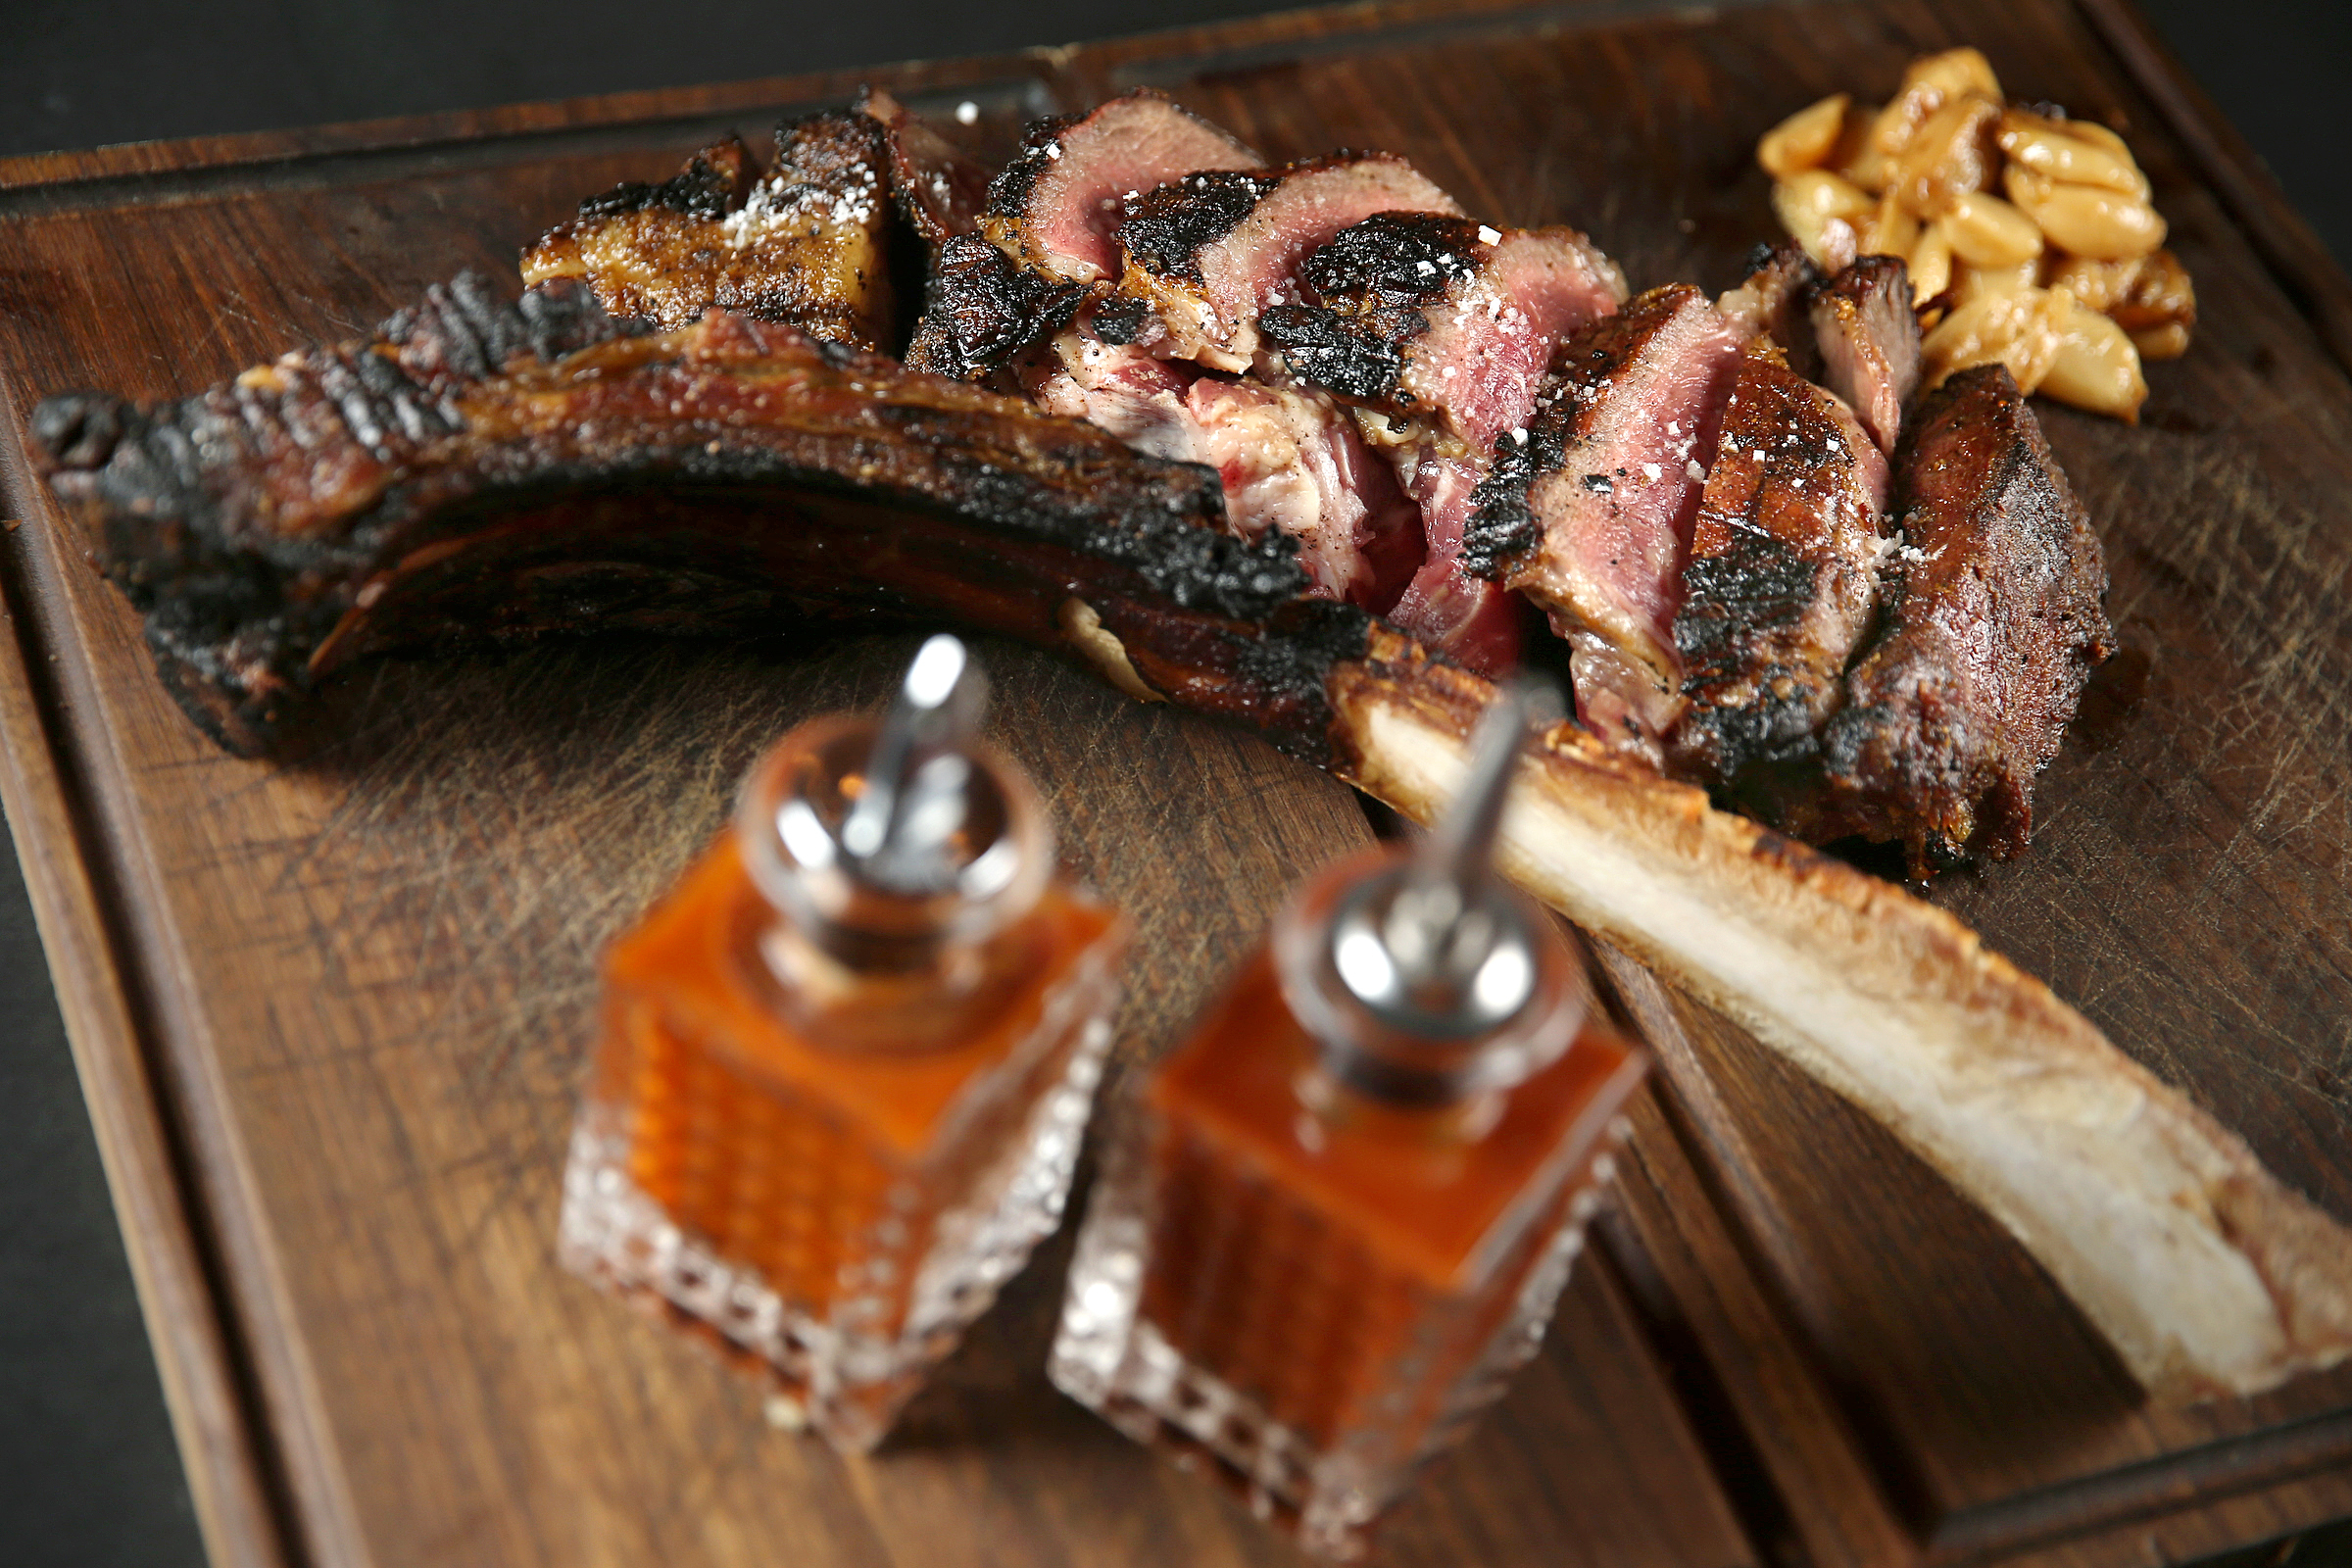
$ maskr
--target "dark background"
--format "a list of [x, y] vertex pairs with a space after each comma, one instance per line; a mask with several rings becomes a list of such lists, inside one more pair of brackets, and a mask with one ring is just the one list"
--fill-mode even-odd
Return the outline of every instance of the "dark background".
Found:
[[[1019, 5], [777, 4], [777, 0], [575, 0], [562, 7], [465, 0], [178, 0], [101, 5], [63, 0], [0, 0], [0, 156], [783, 74], [923, 55], [945, 57], [1114, 35], [1283, 8], [1239, 0], [1056, 0]], [[191, 1568], [202, 1561], [195, 1527], [87, 1120], [14, 858], [0, 850], [0, 1560], [29, 1568]], [[2140, 0], [2143, 7], [2340, 260], [2352, 264], [2352, 4], [2345, 0]], [[2339, 1530], [2228, 1558], [2229, 1568], [2352, 1563], [2352, 1534]]]

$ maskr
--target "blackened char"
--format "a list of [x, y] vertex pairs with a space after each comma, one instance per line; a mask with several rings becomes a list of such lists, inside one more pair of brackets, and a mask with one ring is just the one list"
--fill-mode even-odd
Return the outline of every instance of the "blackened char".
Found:
[[525, 283], [582, 278], [611, 314], [674, 328], [715, 307], [802, 327], [826, 339], [875, 351], [897, 342], [896, 299], [891, 277], [888, 151], [882, 126], [864, 114], [828, 111], [778, 126], [774, 166], [761, 176], [739, 141], [730, 138], [696, 154], [682, 173], [660, 185], [627, 184], [582, 203], [579, 217], [559, 225], [524, 251], [519, 265]]
[[1615, 310], [1626, 295], [1622, 274], [1585, 236], [1573, 229], [1502, 230], [1440, 214], [1383, 213], [1347, 228], [1308, 258], [1298, 271], [1308, 302], [1262, 311], [1260, 325], [1292, 374], [1420, 424], [1451, 450], [1484, 458], [1503, 434], [1522, 425], [1559, 338]]
[[2055, 755], [2090, 669], [2112, 654], [2112, 633], [2101, 604], [2108, 581], [2098, 540], [2008, 370], [1997, 365], [1959, 371], [1923, 404], [1895, 466], [1901, 547], [1887, 564], [1882, 624], [1848, 676], [1846, 702], [1822, 732], [1826, 792], [1811, 836], [1852, 832], [1904, 843], [1915, 877], [1980, 855], [2005, 859], [2030, 841], [2034, 777]]
[[692, 219], [716, 220], [740, 205], [758, 174], [757, 167], [739, 136], [730, 135], [693, 155], [678, 174], [659, 183], [625, 181], [608, 191], [582, 199], [577, 212], [582, 219], [605, 219], [660, 208]]
[[1812, 294], [1810, 308], [1823, 368], [1819, 379], [1850, 406], [1885, 454], [1892, 455], [1900, 438], [1902, 413], [1919, 387], [1922, 373], [1922, 342], [1906, 264], [1899, 258], [1875, 255], [1860, 258]]
[[1115, 236], [1127, 201], [1179, 176], [1196, 172], [1256, 169], [1263, 160], [1230, 134], [1148, 87], [1105, 102], [1088, 114], [1040, 121], [1027, 127], [1020, 153], [992, 182], [980, 228], [1016, 263], [1059, 279], [1087, 282], [1116, 278], [1121, 261]]
[[1668, 747], [1677, 772], [1730, 798], [1746, 800], [1762, 775], [1814, 765], [1818, 728], [1841, 699], [1843, 671], [1873, 616], [1887, 464], [1847, 409], [1759, 345], [1741, 363], [1696, 517], [1682, 606], [1672, 623], [1689, 700]]
[[1296, 293], [1295, 273], [1306, 257], [1357, 221], [1386, 211], [1460, 215], [1454, 200], [1402, 160], [1392, 155], [1344, 152], [1261, 172], [1219, 171], [1190, 173], [1129, 202], [1118, 235], [1125, 254], [1121, 290], [1151, 306], [1170, 333], [1168, 351], [1229, 371], [1250, 368], [1258, 344], [1257, 314]]
[[926, 284], [925, 308], [905, 357], [909, 368], [964, 380], [979, 380], [1036, 342], [1066, 327], [1088, 295], [1085, 284], [1054, 281], [1017, 266], [977, 233], [947, 238]]
[[1248, 719], [1309, 754], [1324, 743], [1323, 668], [1368, 635], [1365, 617], [1345, 606], [1298, 603], [1306, 581], [1287, 537], [1248, 545], [1227, 536], [1215, 474], [1142, 457], [1091, 425], [725, 311], [670, 333], [616, 324], [579, 284], [559, 281], [513, 304], [463, 278], [362, 343], [296, 354], [182, 402], [150, 408], [92, 393], [48, 399], [31, 419], [35, 460], [67, 509], [92, 530], [105, 570], [142, 612], [163, 679], [207, 732], [239, 753], [262, 753], [331, 672], [371, 652], [615, 624], [689, 631], [779, 629], [808, 616], [944, 615], [1063, 647], [1066, 605], [1080, 597], [1150, 683], [1188, 705]]
[[1465, 557], [1544, 608], [1556, 631], [1569, 641], [1580, 715], [1597, 734], [1652, 754], [1680, 708], [1683, 671], [1672, 633], [1694, 516], [1740, 355], [1741, 338], [1696, 287], [1678, 283], [1650, 291], [1580, 331], [1561, 346], [1525, 451], [1506, 449], [1468, 521]]

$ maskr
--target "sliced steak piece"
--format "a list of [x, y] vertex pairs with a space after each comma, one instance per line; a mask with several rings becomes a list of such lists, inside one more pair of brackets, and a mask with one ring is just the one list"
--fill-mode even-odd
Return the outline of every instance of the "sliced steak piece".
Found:
[[822, 339], [877, 351], [895, 342], [895, 302], [889, 268], [888, 152], [882, 125], [861, 113], [827, 112], [778, 126], [776, 164], [762, 179], [740, 142], [732, 138], [700, 152], [679, 175], [659, 185], [626, 184], [581, 203], [580, 214], [526, 249], [520, 263], [524, 282], [536, 285], [560, 277], [583, 278], [609, 313], [669, 328], [687, 324], [713, 307], [800, 327]]
[[884, 127], [887, 142], [890, 190], [903, 217], [924, 242], [935, 267], [949, 239], [976, 233], [991, 176], [988, 169], [959, 150], [933, 125], [907, 110], [889, 92], [868, 86], [858, 108]]
[[1404, 488], [1420, 510], [1427, 557], [1387, 617], [1395, 624], [1470, 670], [1495, 679], [1518, 666], [1523, 643], [1521, 604], [1507, 589], [1465, 568], [1465, 539], [1469, 519], [1475, 509], [1485, 466], [1467, 457], [1441, 455], [1427, 445], [1416, 453]]
[[1343, 152], [1259, 173], [1218, 171], [1189, 173], [1128, 202], [1118, 237], [1125, 254], [1122, 291], [1148, 303], [1170, 331], [1170, 352], [1230, 371], [1249, 368], [1257, 348], [1257, 313], [1296, 292], [1294, 276], [1302, 262], [1344, 230], [1379, 212], [1461, 214], [1452, 198], [1395, 155]]
[[1352, 225], [1307, 259], [1299, 272], [1308, 303], [1268, 308], [1259, 325], [1292, 374], [1421, 427], [1455, 450], [1483, 457], [1504, 433], [1522, 425], [1559, 338], [1615, 310], [1626, 295], [1622, 273], [1584, 235], [1568, 227], [1505, 231], [1444, 215], [1386, 213]]
[[1021, 268], [978, 234], [959, 234], [945, 240], [925, 286], [925, 309], [904, 358], [908, 368], [977, 382], [1026, 349], [1067, 326], [1089, 294], [1086, 284], [1054, 281]]
[[1816, 377], [1819, 367], [1814, 328], [1809, 315], [1810, 295], [1824, 281], [1820, 270], [1793, 240], [1756, 246], [1747, 259], [1749, 275], [1740, 287], [1727, 292], [1717, 300], [1717, 309], [1745, 340], [1768, 339], [1783, 352], [1790, 368], [1808, 379]]
[[1089, 420], [1146, 455], [1181, 462], [1205, 462], [1199, 423], [1186, 398], [1200, 372], [1198, 366], [1158, 358], [1140, 346], [1102, 341], [1083, 313], [1079, 322], [1023, 355], [1012, 367], [1020, 388], [1046, 413]]
[[991, 182], [980, 230], [1014, 262], [1056, 278], [1085, 282], [1116, 277], [1121, 263], [1116, 234], [1127, 200], [1192, 172], [1256, 170], [1263, 160], [1225, 131], [1148, 87], [1108, 101], [1087, 114], [1039, 121], [1027, 128], [1020, 154]]
[[1676, 772], [1732, 799], [1760, 771], [1814, 763], [1818, 728], [1842, 698], [1844, 670], [1873, 614], [1887, 480], [1886, 462], [1842, 402], [1797, 375], [1761, 344], [1742, 360], [1697, 514], [1682, 607], [1672, 622], [1689, 703], [1669, 741]]
[[1860, 258], [1813, 293], [1809, 307], [1823, 367], [1820, 379], [1852, 408], [1883, 453], [1892, 455], [1899, 439], [1902, 412], [1918, 389], [1922, 371], [1921, 339], [1906, 264], [1898, 258], [1873, 255]]
[[2113, 653], [2112, 632], [2101, 606], [2108, 581], [2100, 546], [2028, 406], [2005, 368], [1995, 365], [1959, 371], [1924, 403], [1896, 465], [1897, 513], [1904, 542], [1886, 565], [1881, 626], [1848, 676], [1845, 706], [1824, 726], [1825, 808], [1812, 829], [1904, 842], [1913, 875], [1922, 877], [1978, 854], [2003, 859], [2026, 846], [2032, 830], [2032, 780], [2056, 753], [2090, 668]]
[[1598, 734], [1652, 754], [1680, 709], [1683, 671], [1673, 633], [1695, 514], [1741, 352], [1741, 337], [1696, 287], [1677, 283], [1645, 293], [1563, 343], [1528, 444], [1504, 449], [1469, 521], [1466, 554], [1471, 569], [1522, 590], [1548, 613], [1554, 629], [1569, 642], [1580, 714]]
[[1420, 511], [1399, 486], [1388, 463], [1366, 446], [1351, 416], [1319, 391], [1201, 376], [1187, 390], [1185, 403], [1197, 425], [1198, 460], [1216, 467], [1225, 494], [1228, 522], [1240, 537], [1252, 541], [1275, 529], [1296, 539], [1314, 594], [1381, 612], [1391, 608], [1423, 562]]

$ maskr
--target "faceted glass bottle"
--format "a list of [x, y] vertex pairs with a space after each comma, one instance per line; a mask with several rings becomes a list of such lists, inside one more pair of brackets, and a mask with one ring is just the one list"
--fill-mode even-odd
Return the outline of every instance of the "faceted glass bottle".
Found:
[[[970, 740], [971, 701], [956, 719], [945, 698], [911, 713], [906, 695], [888, 720], [819, 719], [786, 736], [748, 780], [735, 825], [606, 956], [604, 1029], [566, 1168], [559, 1250], [566, 1267], [638, 1302], [760, 1371], [836, 1446], [864, 1450], [1060, 1216], [1109, 1034], [1125, 922], [1054, 872], [1050, 831], [1033, 792], [1011, 762]], [[859, 815], [880, 783], [895, 792], [897, 811]]]
[[[1331, 868], [1304, 887], [1193, 1038], [1132, 1089], [1111, 1132], [1073, 1265], [1050, 1371], [1058, 1386], [1137, 1440], [1211, 1458], [1258, 1511], [1294, 1527], [1307, 1549], [1342, 1559], [1361, 1554], [1367, 1525], [1536, 1350], [1609, 1169], [1623, 1103], [1645, 1068], [1642, 1055], [1590, 1017], [1584, 966], [1546, 917], [1484, 873], [1486, 823], [1421, 852], [1378, 850]], [[1430, 985], [1429, 922], [1408, 906], [1443, 882], [1445, 857], [1469, 862], [1434, 931], [1460, 972]]]

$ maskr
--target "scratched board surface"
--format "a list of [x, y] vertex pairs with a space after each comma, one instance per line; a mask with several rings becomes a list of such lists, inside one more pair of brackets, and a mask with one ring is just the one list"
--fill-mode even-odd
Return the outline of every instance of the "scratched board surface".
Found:
[[[740, 769], [797, 716], [879, 699], [904, 634], [727, 647], [617, 638], [361, 669], [295, 764], [237, 762], [210, 750], [154, 685], [130, 617], [11, 450], [6, 585], [21, 663], [9, 738], [20, 781], [37, 750], [62, 803], [28, 856], [85, 894], [89, 944], [57, 959], [69, 999], [111, 979], [121, 1006], [78, 1005], [75, 1047], [98, 1084], [111, 1039], [151, 1088], [189, 1277], [219, 1329], [174, 1371], [176, 1320], [155, 1323], [215, 1550], [264, 1561], [400, 1563], [1277, 1563], [1290, 1552], [1202, 1486], [1144, 1459], [1042, 1384], [1056, 1251], [1021, 1280], [882, 1457], [851, 1462], [763, 1427], [756, 1396], [553, 1268], [557, 1170], [594, 998], [593, 956], [714, 831]], [[2073, 741], [2043, 779], [2034, 852], [1933, 895], [2237, 1129], [2286, 1181], [2352, 1220], [2347, 571], [2352, 571], [2352, 386], [2110, 38], [2114, 7], [2057, 0], [1915, 0], [1655, 12], [1637, 6], [1338, 12], [1055, 54], [865, 73], [938, 105], [977, 104], [969, 145], [1002, 156], [1024, 118], [1156, 83], [1281, 159], [1351, 144], [1404, 153], [1485, 219], [1583, 225], [1643, 285], [1684, 277], [1722, 288], [1772, 220], [1748, 152], [1759, 129], [1827, 91], [1883, 92], [1916, 51], [1976, 42], [2019, 98], [2049, 98], [2127, 126], [2205, 304], [2192, 356], [2159, 368], [2138, 428], [2044, 408], [2051, 438], [2106, 541], [2122, 653], [2094, 682]], [[1619, 971], [1669, 1080], [1643, 1106], [1608, 1255], [1581, 1273], [1544, 1359], [1397, 1522], [1384, 1560], [1698, 1564], [1993, 1559], [2106, 1564], [2220, 1549], [2352, 1510], [2352, 1375], [2311, 1379], [2259, 1401], [2153, 1412], [2034, 1265], [1877, 1128], [1706, 1011]], [[851, 75], [0, 166], [0, 359], [12, 443], [33, 400], [70, 385], [179, 394], [309, 337], [351, 335], [465, 265], [496, 270], [588, 191], [663, 173], [710, 133], [847, 97]], [[1044, 781], [1073, 865], [1131, 910], [1141, 930], [1121, 1059], [1163, 1048], [1298, 875], [1370, 832], [1346, 791], [1247, 737], [1120, 699], [1047, 658], [992, 643], [1000, 736]], [[130, 1227], [152, 1317], [179, 1252]], [[137, 1161], [110, 1150], [119, 1196]]]

